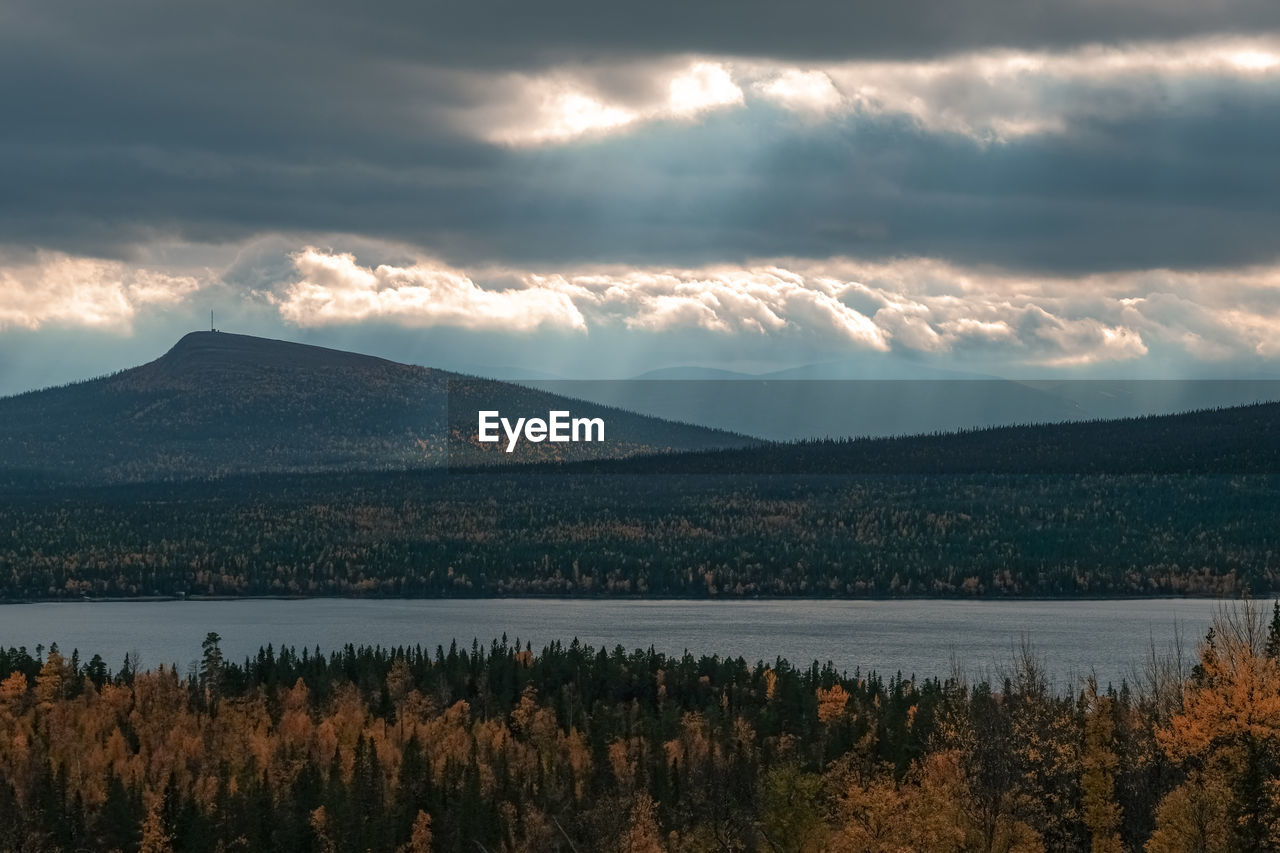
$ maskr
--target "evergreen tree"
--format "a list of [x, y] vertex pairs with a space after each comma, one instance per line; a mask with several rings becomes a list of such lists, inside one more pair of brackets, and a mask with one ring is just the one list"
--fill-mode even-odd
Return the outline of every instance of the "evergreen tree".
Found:
[[140, 828], [143, 817], [133, 796], [114, 772], [109, 772], [106, 787], [106, 797], [97, 819], [95, 833], [98, 839], [97, 848], [105, 850], [117, 849], [126, 850], [133, 849], [138, 841]]
[[1273, 611], [1271, 620], [1268, 628], [1268, 632], [1265, 650], [1265, 654], [1270, 658], [1274, 660], [1280, 660], [1280, 599], [1273, 603]]
[[199, 684], [207, 704], [211, 711], [216, 710], [216, 706], [221, 693], [224, 665], [222, 653], [219, 645], [222, 638], [215, 632], [210, 631], [202, 643], [202, 657], [199, 669]]

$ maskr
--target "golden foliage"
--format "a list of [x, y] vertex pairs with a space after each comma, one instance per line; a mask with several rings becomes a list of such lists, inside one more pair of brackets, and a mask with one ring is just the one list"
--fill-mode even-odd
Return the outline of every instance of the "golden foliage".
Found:
[[829, 724], [843, 717], [847, 707], [850, 695], [843, 686], [837, 684], [828, 689], [818, 688], [816, 692], [818, 703], [818, 716], [820, 721], [825, 724]]
[[895, 782], [891, 776], [883, 773], [864, 779], [842, 767], [832, 772], [828, 782], [837, 789], [835, 805], [836, 829], [827, 847], [833, 853], [912, 853], [917, 850], [932, 853], [960, 853], [979, 850], [1006, 853], [1037, 853], [1045, 848], [1038, 835], [1027, 823], [1002, 814], [989, 829], [976, 817], [981, 810], [964, 769], [963, 756], [956, 750], [942, 750], [929, 755], [901, 782]]
[[1161, 747], [1175, 760], [1203, 757], [1220, 747], [1239, 743], [1244, 740], [1273, 741], [1280, 739], [1280, 664], [1260, 651], [1263, 634], [1255, 617], [1244, 614], [1233, 620], [1217, 619], [1212, 640], [1201, 647], [1201, 675], [1187, 684], [1183, 694], [1183, 708], [1156, 734]]
[[629, 825], [618, 847], [619, 853], [665, 853], [666, 848], [663, 844], [656, 816], [656, 805], [648, 794], [640, 794], [631, 809]]
[[1085, 725], [1085, 745], [1082, 761], [1083, 770], [1081, 782], [1083, 820], [1090, 833], [1091, 853], [1123, 853], [1123, 846], [1117, 831], [1122, 817], [1121, 810], [1114, 796], [1114, 778], [1120, 762], [1114, 750], [1113, 702], [1110, 697], [1099, 695], [1096, 681], [1090, 679], [1085, 691], [1086, 716]]
[[140, 853], [172, 853], [173, 849], [171, 837], [166, 829], [161, 811], [162, 797], [156, 796], [152, 800], [141, 828], [141, 840]]
[[1145, 849], [1149, 853], [1185, 853], [1189, 851], [1217, 851], [1229, 849], [1229, 842], [1232, 832], [1232, 823], [1229, 811], [1231, 792], [1224, 779], [1216, 774], [1193, 773], [1186, 782], [1165, 796], [1157, 809], [1155, 830]]
[[419, 809], [413, 825], [410, 841], [400, 848], [400, 853], [431, 853], [433, 836], [430, 815]]
[[310, 812], [310, 824], [316, 839], [316, 853], [336, 853], [336, 845], [332, 836], [326, 811], [323, 805]]
[[1147, 850], [1197, 850], [1273, 848], [1280, 840], [1275, 797], [1260, 780], [1274, 775], [1274, 757], [1280, 749], [1280, 663], [1265, 652], [1267, 635], [1259, 608], [1247, 603], [1220, 612], [1200, 650], [1200, 664], [1182, 692], [1182, 706], [1156, 734], [1158, 744], [1171, 760], [1190, 769], [1189, 780], [1166, 796], [1157, 810], [1157, 826]]

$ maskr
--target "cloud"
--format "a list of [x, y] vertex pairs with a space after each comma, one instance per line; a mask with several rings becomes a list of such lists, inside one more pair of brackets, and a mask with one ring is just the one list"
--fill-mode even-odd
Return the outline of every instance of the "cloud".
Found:
[[[258, 331], [382, 344], [383, 332], [466, 345], [558, 337], [594, 354], [688, 344], [681, 359], [751, 346], [761, 362], [831, 352], [885, 352], [943, 359], [988, 356], [1028, 364], [1138, 364], [1174, 354], [1213, 364], [1236, 358], [1278, 359], [1277, 286], [1280, 180], [1280, 5], [1271, 0], [1066, 0], [1037, 4], [976, 0], [959, 16], [946, 0], [648, 3], [641, 18], [583, 0], [438, 5], [387, 0], [374, 13], [336, 0], [199, 3], [10, 0], [0, 10], [0, 112], [9, 117], [0, 151], [0, 320], [10, 352], [36, 334], [51, 342], [94, 328], [125, 358], [121, 331], [201, 318], [210, 303], [243, 298]], [[308, 256], [299, 246], [340, 246]]]
[[[838, 95], [826, 94], [826, 111], [879, 115], [906, 115], [930, 132], [958, 133], [986, 142], [1002, 142], [1031, 134], [1064, 133], [1080, 118], [1112, 119], [1147, 112], [1181, 100], [1183, 108], [1213, 109], [1210, 101], [1187, 98], [1198, 89], [1231, 89], [1280, 79], [1280, 39], [1273, 37], [1211, 38], [1177, 42], [1086, 45], [1062, 52], [996, 50], [914, 62], [854, 61], [791, 74], [822, 75]], [[802, 98], [775, 85], [769, 93], [789, 108], [805, 108]]]
[[[140, 329], [158, 337], [161, 350], [216, 305], [221, 325], [271, 336], [298, 336], [403, 358], [433, 340], [463, 363], [480, 362], [475, 348], [501, 348], [532, 367], [537, 355], [504, 342], [537, 341], [535, 349], [587, 360], [603, 371], [662, 366], [674, 346], [696, 363], [700, 353], [749, 354], [765, 369], [805, 360], [879, 353], [965, 364], [1001, 364], [1006, 371], [1067, 368], [1086, 371], [1115, 365], [1280, 363], [1280, 265], [1189, 271], [1158, 269], [1078, 275], [1040, 274], [919, 257], [885, 260], [838, 257], [823, 259], [781, 258], [705, 266], [585, 265], [560, 267], [452, 266], [403, 246], [350, 239], [355, 251], [290, 247], [288, 239], [278, 238], [248, 245], [171, 247], [137, 263], [43, 253], [0, 263], [0, 327], [26, 336], [97, 329], [105, 337], [126, 338]], [[85, 350], [79, 376], [99, 372], [93, 351]], [[165, 259], [207, 262], [207, 270], [165, 264]], [[57, 376], [78, 375], [69, 364]], [[439, 346], [423, 358], [439, 360]], [[125, 357], [117, 346], [112, 364]]]
[[[1280, 79], [1280, 37], [1206, 37], [1189, 41], [1086, 45], [1058, 52], [999, 49], [916, 61], [857, 60], [804, 68], [763, 61], [697, 60], [680, 69], [663, 60], [553, 70], [503, 85], [474, 87], [480, 98], [464, 123], [489, 140], [516, 145], [562, 144], [582, 136], [634, 130], [643, 123], [676, 117], [693, 118], [711, 109], [747, 106], [744, 87], [762, 100], [810, 117], [897, 116], [908, 118], [929, 133], [958, 133], [983, 143], [1002, 142], [1028, 135], [1065, 132], [1081, 118], [1113, 119], [1167, 107], [1174, 98], [1193, 108], [1213, 110], [1204, 89], [1233, 89]], [[498, 110], [484, 99], [497, 99], [514, 119], [488, 129]], [[617, 93], [612, 100], [596, 81], [609, 76]]]
[[[725, 340], [801, 342], [825, 352], [898, 352], [931, 355], [996, 357], [1027, 366], [1074, 367], [1141, 360], [1156, 346], [1206, 361], [1280, 356], [1273, 342], [1280, 331], [1280, 267], [1189, 273], [1158, 270], [1077, 277], [1029, 276], [988, 268], [967, 268], [924, 257], [877, 263], [837, 257], [820, 262], [791, 259], [749, 265], [694, 268], [625, 268], [616, 266], [558, 272], [502, 268], [471, 275], [426, 259], [408, 266], [362, 266], [353, 255], [308, 249], [292, 255], [297, 279], [279, 284], [271, 299], [286, 322], [304, 327], [361, 323], [373, 319], [409, 327], [432, 326], [520, 333], [542, 330], [581, 332], [643, 348], [645, 339], [680, 333]], [[510, 282], [500, 289], [481, 287], [476, 279]]]
[[864, 314], [842, 303], [820, 285], [812, 284], [786, 269], [767, 267], [715, 268], [696, 270], [612, 270], [574, 274], [526, 274], [527, 280], [569, 295], [589, 319], [602, 325], [619, 323], [629, 330], [652, 333], [694, 328], [723, 335], [767, 336], [771, 335], [810, 336], [859, 349], [885, 350], [889, 347], [883, 334]]
[[743, 94], [724, 65], [717, 62], [703, 60], [695, 62], [685, 71], [670, 81], [667, 107], [673, 116], [692, 117], [709, 110], [743, 103]]
[[797, 0], [784, 4], [760, 0], [711, 0], [694, 8], [684, 1], [660, 0], [646, 4], [642, 17], [586, 0], [546, 0], [540, 3], [500, 0], [478, 7], [468, 4], [426, 5], [410, 0], [383, 0], [374, 14], [338, 0], [279, 0], [269, 5], [241, 0], [173, 6], [159, 0], [118, 0], [107, 8], [90, 0], [68, 0], [71, 6], [55, 11], [37, 0], [13, 0], [5, 6], [5, 28], [17, 42], [51, 39], [65, 44], [72, 60], [85, 55], [101, 61], [110, 53], [117, 64], [184, 58], [188, 67], [215, 63], [283, 71], [324, 72], [326, 60], [339, 78], [373, 58], [393, 64], [428, 63], [447, 68], [507, 70], [549, 65], [590, 56], [629, 56], [684, 53], [777, 57], [789, 61], [863, 57], [912, 59], [995, 47], [1044, 49], [1107, 41], [1170, 40], [1217, 33], [1248, 33], [1280, 29], [1280, 14], [1272, 0], [1060, 0], [1028, 6], [1001, 0], [971, 0], [959, 16], [949, 0], [902, 0], [891, 5], [837, 0]]
[[59, 253], [41, 252], [24, 263], [0, 266], [0, 330], [13, 328], [35, 330], [48, 326], [98, 328], [127, 334], [134, 319], [142, 310], [171, 307], [186, 301], [202, 285], [195, 277], [130, 266], [119, 262], [87, 258], [75, 258]]
[[[512, 146], [557, 144], [623, 130], [645, 122], [679, 119], [691, 120], [710, 110], [742, 105], [745, 97], [723, 64], [700, 59], [674, 69], [668, 66], [615, 69], [595, 69], [595, 74], [561, 69], [534, 76], [514, 75], [499, 80], [496, 87], [475, 86], [476, 92], [492, 92], [497, 103], [480, 101], [461, 111], [461, 123], [489, 141]], [[616, 86], [618, 76], [637, 75], [643, 79], [630, 82], [616, 102], [609, 102], [597, 78], [612, 72]]]
[[15, 0], [0, 11], [0, 109], [8, 117], [0, 162], [0, 238], [4, 250], [43, 248], [73, 255], [134, 260], [158, 240], [230, 244], [283, 233], [298, 245], [335, 233], [400, 243], [459, 268], [500, 265], [563, 268], [613, 262], [647, 267], [699, 267], [763, 257], [943, 257], [960, 266], [990, 265], [1040, 274], [1267, 264], [1276, 261], [1280, 164], [1271, 149], [1280, 129], [1280, 7], [1271, 0], [1125, 0], [1103, 4], [1087, 0], [1032, 5], [980, 0], [959, 16], [942, 0], [881, 4], [826, 2], [650, 5], [643, 20], [569, 0], [446, 9], [390, 0], [374, 15], [331, 0], [170, 4], [149, 0], [53, 5]]
[[352, 254], [334, 254], [307, 247], [292, 257], [300, 279], [286, 286], [282, 296], [273, 298], [284, 320], [305, 327], [391, 319], [405, 325], [426, 327], [441, 325], [473, 330], [497, 329], [518, 334], [544, 328], [582, 330], [585, 326], [582, 316], [564, 294], [543, 288], [484, 290], [466, 275], [443, 266], [424, 263], [406, 267], [380, 265], [372, 269], [360, 266]]
[[921, 352], [961, 354], [994, 354], [1010, 363], [1056, 367], [1081, 366], [1138, 360], [1150, 355], [1153, 347], [1201, 362], [1221, 362], [1280, 354], [1271, 344], [1280, 330], [1280, 266], [1188, 272], [1154, 270], [1073, 276], [1032, 276], [987, 268], [966, 268], [924, 258], [882, 264], [837, 260], [809, 267], [808, 275], [849, 282], [840, 291], [843, 300], [881, 307], [870, 315], [896, 345]]
[[819, 70], [803, 70], [795, 68], [784, 68], [771, 73], [766, 71], [766, 78], [755, 82], [754, 87], [762, 96], [794, 111], [821, 114], [844, 108], [847, 102], [845, 96], [836, 88], [828, 74]]
[[[39, 101], [0, 81], [0, 101], [28, 119], [9, 128], [0, 168], [0, 239], [14, 246], [50, 248], [76, 255], [131, 258], [156, 241], [240, 242], [276, 232], [300, 237], [339, 233], [408, 244], [454, 265], [628, 263], [639, 265], [701, 265], [771, 256], [946, 257], [954, 262], [1062, 273], [1119, 269], [1216, 267], [1274, 262], [1280, 165], [1267, 143], [1280, 132], [1280, 90], [1268, 35], [1034, 52], [983, 51], [909, 62], [861, 59], [800, 67], [779, 60], [625, 56], [511, 72], [379, 62], [342, 81], [241, 78], [231, 69], [215, 97], [181, 65], [172, 87], [155, 87], [114, 65], [76, 75], [52, 74]], [[701, 113], [680, 116], [671, 106], [671, 82], [685, 78]]]
[[617, 130], [635, 122], [643, 116], [640, 112], [620, 106], [604, 104], [599, 98], [579, 89], [573, 82], [545, 78], [521, 82], [525, 103], [500, 110], [504, 116], [491, 124], [484, 120], [476, 120], [479, 135], [495, 143], [515, 146], [560, 143], [583, 136], [595, 135]]

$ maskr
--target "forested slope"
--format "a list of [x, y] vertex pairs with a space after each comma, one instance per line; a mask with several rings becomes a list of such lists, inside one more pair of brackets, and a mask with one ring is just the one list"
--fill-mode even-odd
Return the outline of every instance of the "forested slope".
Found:
[[577, 472], [707, 474], [839, 473], [851, 474], [1203, 474], [1280, 473], [1280, 403], [1263, 403], [1167, 415], [1047, 424], [1014, 425], [956, 432], [895, 437], [805, 441], [688, 453], [668, 458], [642, 458], [576, 463], [568, 467]]
[[[218, 332], [192, 332], [156, 361], [100, 379], [0, 399], [0, 483], [71, 484], [203, 478], [250, 472], [389, 470], [445, 465], [450, 456], [450, 407], [469, 412], [468, 429], [480, 404], [514, 412], [546, 414], [549, 409], [570, 409], [580, 416], [607, 416], [610, 428], [607, 444], [525, 445], [525, 458], [575, 458], [739, 446], [756, 442], [745, 437], [573, 401], [528, 388], [319, 347]], [[467, 449], [455, 439], [451, 449]]]
[[0, 599], [161, 594], [426, 596], [545, 595], [769, 596], [1066, 596], [1266, 593], [1280, 584], [1280, 481], [1274, 476], [1071, 475], [959, 475], [941, 476], [452, 474], [418, 472], [235, 478], [207, 483], [155, 484], [0, 495]]

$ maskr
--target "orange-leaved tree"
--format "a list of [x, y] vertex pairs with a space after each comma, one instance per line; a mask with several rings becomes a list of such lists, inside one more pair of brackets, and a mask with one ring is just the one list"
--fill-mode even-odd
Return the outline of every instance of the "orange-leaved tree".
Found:
[[1181, 708], [1156, 734], [1162, 750], [1188, 773], [1186, 782], [1166, 797], [1157, 814], [1157, 828], [1148, 847], [1151, 852], [1196, 849], [1265, 851], [1280, 849], [1280, 785], [1276, 782], [1280, 763], [1280, 661], [1267, 649], [1280, 650], [1280, 608], [1269, 632], [1258, 606], [1246, 602], [1220, 609], [1200, 650], [1200, 661], [1184, 688]]

